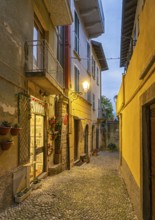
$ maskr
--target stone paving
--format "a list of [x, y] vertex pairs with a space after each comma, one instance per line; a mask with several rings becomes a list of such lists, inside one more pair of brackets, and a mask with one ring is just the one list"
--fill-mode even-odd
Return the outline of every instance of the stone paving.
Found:
[[118, 170], [119, 165], [118, 152], [100, 152], [98, 156], [92, 157], [89, 164], [84, 164], [80, 166], [73, 167], [70, 171], [65, 171], [53, 177], [48, 177], [42, 181], [43, 183], [41, 189], [34, 190], [28, 198], [21, 204], [12, 206], [0, 214], [0, 219], [3, 220], [43, 220], [92, 220], [137, 220], [133, 210], [123, 181]]

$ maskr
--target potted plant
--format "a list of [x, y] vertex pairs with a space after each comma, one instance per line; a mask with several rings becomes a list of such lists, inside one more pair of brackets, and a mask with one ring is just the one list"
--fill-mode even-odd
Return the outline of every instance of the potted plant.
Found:
[[11, 139], [7, 139], [9, 140], [5, 140], [0, 143], [2, 150], [8, 150], [11, 146], [13, 142]]
[[12, 136], [17, 136], [21, 129], [22, 129], [18, 123], [17, 123], [12, 126], [14, 127], [11, 127], [11, 131], [10, 132]]
[[37, 176], [33, 181], [32, 188], [33, 190], [37, 189], [42, 186], [41, 178], [40, 180]]
[[56, 123], [56, 119], [54, 115], [53, 117], [49, 118], [49, 124], [52, 125]]
[[52, 132], [51, 136], [51, 140], [55, 140], [57, 138], [58, 132], [59, 131], [56, 131]]
[[19, 192], [15, 195], [15, 202], [20, 203], [27, 198], [30, 194], [32, 190], [32, 188], [28, 187], [23, 190]]
[[0, 135], [4, 135], [8, 134], [11, 128], [11, 123], [8, 122], [8, 121], [4, 121], [0, 123]]

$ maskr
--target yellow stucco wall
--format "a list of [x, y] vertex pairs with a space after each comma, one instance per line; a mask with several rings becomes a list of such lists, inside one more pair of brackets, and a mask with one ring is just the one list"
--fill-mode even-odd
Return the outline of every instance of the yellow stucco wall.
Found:
[[[142, 109], [140, 103], [140, 98], [143, 93], [155, 82], [155, 75], [154, 71], [155, 65], [151, 67], [144, 78], [140, 79], [141, 74], [143, 73], [145, 69], [148, 65], [151, 58], [155, 53], [155, 30], [154, 26], [155, 22], [155, 15], [154, 11], [155, 7], [155, 0], [147, 0], [143, 8], [142, 7], [140, 12], [139, 19], [140, 32], [138, 37], [136, 46], [133, 52], [133, 54], [129, 64], [127, 72], [125, 76], [124, 87], [123, 91], [123, 81], [118, 95], [117, 104], [117, 113], [122, 115], [122, 135], [121, 133], [122, 141], [122, 156], [128, 165], [130, 169], [132, 174], [136, 181], [138, 186], [140, 187], [140, 170], [141, 140], [141, 111]], [[123, 95], [125, 98], [124, 106], [125, 107], [121, 108], [121, 104], [123, 103]]]
[[84, 131], [87, 124], [88, 126], [88, 148], [90, 151], [91, 133], [91, 106], [89, 103], [79, 96], [76, 100], [72, 100], [71, 104], [70, 113], [71, 118], [70, 131], [70, 155], [71, 165], [73, 165], [74, 159], [74, 123], [74, 119], [76, 119], [80, 120], [79, 127], [79, 134], [78, 153], [78, 157], [80, 157], [80, 155], [84, 153]]

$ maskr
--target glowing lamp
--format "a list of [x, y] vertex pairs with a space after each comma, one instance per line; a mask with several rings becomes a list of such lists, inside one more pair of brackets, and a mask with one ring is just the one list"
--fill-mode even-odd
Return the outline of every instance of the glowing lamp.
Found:
[[89, 88], [90, 88], [90, 84], [86, 81], [85, 80], [82, 84], [84, 92], [88, 92]]

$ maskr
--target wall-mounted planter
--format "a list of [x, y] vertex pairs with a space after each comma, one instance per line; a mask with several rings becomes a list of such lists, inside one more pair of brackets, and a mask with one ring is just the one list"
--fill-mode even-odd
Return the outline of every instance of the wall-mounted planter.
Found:
[[0, 135], [5, 135], [9, 133], [11, 128], [12, 127], [6, 127], [0, 126]]
[[33, 183], [32, 185], [32, 189], [35, 190], [41, 187], [42, 186], [42, 182], [40, 181], [41, 182]]
[[14, 141], [5, 141], [0, 143], [2, 150], [8, 150], [11, 146], [13, 142]]
[[17, 136], [22, 128], [14, 128], [12, 127], [10, 131], [11, 135], [13, 136]]
[[15, 201], [16, 203], [20, 203], [27, 198], [30, 194], [32, 190], [32, 188], [26, 188], [26, 189], [20, 192], [15, 195]]

